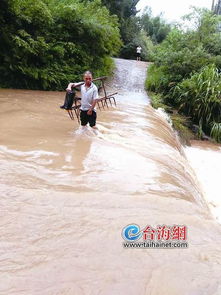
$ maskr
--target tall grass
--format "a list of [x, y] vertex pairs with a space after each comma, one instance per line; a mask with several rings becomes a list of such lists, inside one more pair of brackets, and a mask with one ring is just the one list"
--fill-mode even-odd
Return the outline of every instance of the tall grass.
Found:
[[217, 142], [221, 142], [221, 123], [212, 123], [211, 135]]
[[176, 100], [180, 112], [191, 117], [193, 121], [200, 126], [205, 133], [210, 133], [211, 136], [218, 141], [221, 141], [221, 75], [215, 65], [210, 65], [205, 67], [198, 73], [193, 74], [189, 79], [184, 80], [175, 87], [173, 92], [173, 96]]
[[147, 76], [146, 82], [145, 84], [146, 90], [152, 91], [157, 93], [162, 92], [168, 87], [170, 77], [164, 73], [164, 67], [158, 67], [154, 64], [153, 64], [149, 66]]

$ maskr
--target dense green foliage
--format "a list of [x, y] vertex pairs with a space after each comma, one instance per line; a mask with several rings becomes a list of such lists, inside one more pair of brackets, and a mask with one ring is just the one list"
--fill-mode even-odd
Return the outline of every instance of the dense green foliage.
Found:
[[136, 58], [136, 47], [141, 46], [142, 48], [141, 59], [151, 61], [153, 57], [154, 45], [163, 41], [171, 30], [171, 26], [164, 21], [162, 17], [158, 16], [153, 18], [152, 14], [151, 9], [147, 7], [141, 16], [137, 16], [137, 12], [136, 6], [139, 0], [102, 0], [102, 3], [110, 10], [111, 14], [117, 15], [119, 19], [121, 37], [123, 42], [123, 46], [119, 55], [124, 58]]
[[0, 53], [0, 71], [1, 69], [0, 84], [3, 87], [41, 89], [63, 89], [66, 82], [81, 79], [80, 73], [88, 69], [92, 70], [96, 76], [101, 75], [108, 74], [112, 67], [112, 61], [110, 57], [118, 53], [121, 43], [117, 17], [111, 16], [107, 8], [102, 5], [100, 0], [96, 0], [92, 2], [83, 2], [76, 0], [1, 0], [0, 5], [0, 34], [1, 38]]
[[191, 29], [183, 30], [178, 27], [173, 29], [162, 43], [156, 47], [154, 58], [154, 64], [148, 69], [148, 78], [146, 83], [147, 89], [159, 93], [163, 95], [163, 103], [168, 104], [179, 109], [179, 112], [185, 115], [190, 116], [193, 122], [198, 125], [201, 131], [209, 134], [217, 140], [221, 140], [221, 133], [220, 89], [220, 83], [221, 77], [219, 73], [221, 66], [221, 35], [218, 28], [220, 17], [207, 10], [195, 8], [192, 14], [188, 15], [185, 19], [191, 21], [192, 25]]
[[198, 73], [193, 74], [189, 79], [185, 79], [175, 87], [174, 92], [177, 101], [176, 103], [179, 107], [180, 111], [190, 116], [195, 123], [199, 124], [201, 130], [208, 132], [213, 130], [212, 135], [217, 139], [219, 139], [221, 135], [217, 131], [215, 126], [221, 122], [221, 75], [213, 64], [205, 67]]
[[137, 12], [136, 6], [139, 1], [140, 0], [102, 0], [102, 4], [103, 4], [108, 8], [111, 13], [116, 15], [121, 19], [130, 18], [128, 17], [134, 16], [138, 13]]
[[141, 45], [142, 49], [141, 56], [142, 60], [153, 61], [154, 45], [162, 42], [167, 36], [171, 29], [171, 25], [167, 24], [161, 16], [153, 17], [152, 14], [151, 9], [147, 7], [142, 15], [138, 17], [133, 15], [128, 18], [124, 18], [121, 22], [121, 34], [124, 45], [121, 51], [121, 56], [125, 58], [136, 58], [136, 47]]
[[137, 45], [142, 46], [142, 60], [151, 60], [154, 52], [154, 43], [162, 41], [168, 32], [168, 28], [160, 18], [152, 18], [150, 10], [146, 10], [144, 16], [138, 17], [136, 7], [138, 0], [39, 0], [0, 0], [0, 68], [1, 72], [0, 79], [0, 87], [39, 89], [63, 89], [68, 82], [81, 79], [81, 74], [86, 70], [91, 70], [95, 76], [108, 75], [113, 68], [112, 56], [121, 56], [127, 58], [135, 58]]
[[151, 9], [148, 7], [147, 6], [143, 14], [140, 18], [140, 24], [142, 28], [147, 34], [155, 44], [160, 43], [163, 41], [171, 30], [171, 25], [166, 23], [164, 19], [160, 16], [153, 17], [152, 14]]

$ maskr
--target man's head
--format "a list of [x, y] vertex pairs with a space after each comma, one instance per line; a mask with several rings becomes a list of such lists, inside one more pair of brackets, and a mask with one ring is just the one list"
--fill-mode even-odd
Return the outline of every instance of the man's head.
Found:
[[92, 81], [92, 73], [90, 71], [86, 71], [83, 76], [84, 81], [86, 85], [86, 86], [90, 86]]

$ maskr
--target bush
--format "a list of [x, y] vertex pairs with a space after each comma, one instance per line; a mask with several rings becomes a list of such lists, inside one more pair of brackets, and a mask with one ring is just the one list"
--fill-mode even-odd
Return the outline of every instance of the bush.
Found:
[[150, 38], [151, 37], [148, 37], [144, 31], [142, 31], [133, 37], [132, 41], [131, 41], [124, 46], [122, 48], [121, 53], [121, 57], [129, 59], [131, 58], [136, 59], [136, 50], [137, 46], [141, 46], [142, 49], [141, 54], [141, 59], [144, 61], [152, 61], [153, 59], [154, 51], [154, 47], [153, 43]]
[[221, 109], [221, 75], [215, 65], [210, 65], [205, 67], [198, 73], [193, 74], [189, 79], [184, 80], [175, 87], [174, 92], [174, 96], [179, 107], [179, 111], [191, 117], [194, 123], [200, 126], [205, 133], [211, 132], [211, 134], [214, 138], [219, 140], [220, 133]]
[[151, 100], [151, 103], [152, 107], [156, 109], [161, 108], [168, 112], [172, 111], [171, 110], [171, 108], [169, 106], [165, 105], [164, 100], [162, 95], [158, 93], [158, 94], [149, 91], [148, 94]]
[[[145, 61], [153, 61], [154, 45], [162, 42], [167, 36], [171, 29], [171, 25], [165, 23], [165, 22], [161, 16], [153, 17], [150, 9], [147, 8], [144, 12], [142, 16], [138, 17], [132, 16], [128, 18], [120, 20], [121, 24], [121, 34], [124, 45], [122, 48], [120, 55], [121, 57], [135, 59], [136, 57], [136, 46], [142, 46], [141, 59]], [[127, 2], [126, 0], [122, 2]]]
[[220, 141], [221, 101], [221, 77], [219, 73], [221, 66], [221, 35], [218, 29], [221, 17], [214, 14], [208, 10], [193, 8], [193, 13], [185, 18], [190, 20], [192, 24], [190, 29], [183, 31], [177, 27], [172, 30], [161, 44], [157, 46], [154, 55], [154, 64], [149, 68], [146, 85], [147, 89], [159, 93], [163, 96], [163, 103], [178, 109], [183, 114], [190, 116], [194, 123], [199, 125], [200, 134], [204, 133], [209, 134], [218, 141]]
[[221, 142], [221, 123], [216, 123], [212, 122], [211, 125], [212, 126], [210, 136], [211, 134], [211, 137], [215, 139], [217, 142]]
[[169, 33], [164, 41], [159, 45], [156, 48], [154, 56], [154, 60], [156, 67], [163, 68], [163, 75], [167, 77], [163, 78], [170, 81], [165, 85], [165, 89], [162, 88], [162, 83], [159, 87], [163, 93], [168, 93], [171, 87], [167, 88], [168, 84], [173, 85], [182, 81], [183, 79], [188, 78], [194, 73], [199, 71], [203, 67], [210, 64], [215, 64], [219, 69], [221, 65], [221, 34], [216, 30], [219, 23], [220, 17], [213, 15], [209, 10], [202, 10], [194, 8], [192, 14], [188, 16], [188, 19], [195, 24], [195, 28], [193, 30], [193, 24], [191, 29], [184, 31], [175, 28]]
[[110, 73], [113, 67], [110, 57], [117, 54], [121, 46], [120, 34], [118, 24], [117, 17], [110, 15], [108, 9], [101, 5], [101, 0], [87, 1], [84, 2], [76, 0], [28, 0], [24, 1], [18, 0], [1, 0], [0, 7], [0, 33], [1, 37], [0, 60], [0, 85], [4, 87], [38, 89], [56, 89], [60, 90], [64, 88], [68, 81], [82, 79], [81, 75], [84, 71], [89, 69], [96, 75], [102, 75]]
[[165, 67], [161, 66], [162, 67], [158, 67], [154, 64], [153, 64], [151, 65], [150, 65], [147, 72], [147, 76], [146, 83], [145, 85], [147, 90], [152, 91], [158, 93], [162, 93], [166, 90], [169, 90], [170, 86], [170, 76], [166, 74], [165, 69]]

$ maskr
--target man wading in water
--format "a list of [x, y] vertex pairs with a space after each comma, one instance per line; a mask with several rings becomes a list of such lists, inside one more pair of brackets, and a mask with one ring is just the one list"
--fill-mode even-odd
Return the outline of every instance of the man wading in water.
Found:
[[[81, 105], [80, 110], [81, 110], [80, 114], [81, 126], [85, 126], [89, 123], [90, 127], [97, 129], [96, 124], [96, 120], [97, 116], [95, 108], [96, 103], [98, 99], [99, 99], [97, 86], [92, 82], [92, 74], [90, 71], [86, 71], [83, 76], [84, 84], [80, 86], [81, 96]], [[69, 83], [67, 89], [66, 88], [67, 93], [72, 91], [71, 87], [78, 87], [77, 83]]]

